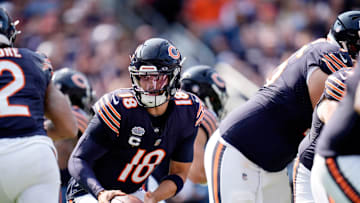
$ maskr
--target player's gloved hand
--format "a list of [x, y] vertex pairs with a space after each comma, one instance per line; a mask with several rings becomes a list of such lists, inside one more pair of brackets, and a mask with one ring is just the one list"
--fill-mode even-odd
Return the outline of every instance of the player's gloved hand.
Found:
[[100, 192], [97, 197], [99, 203], [110, 203], [111, 198], [112, 199], [116, 196], [122, 196], [127, 194], [125, 193], [120, 190], [104, 190]]
[[157, 203], [157, 202], [152, 192], [146, 192], [145, 195], [144, 199], [144, 203]]

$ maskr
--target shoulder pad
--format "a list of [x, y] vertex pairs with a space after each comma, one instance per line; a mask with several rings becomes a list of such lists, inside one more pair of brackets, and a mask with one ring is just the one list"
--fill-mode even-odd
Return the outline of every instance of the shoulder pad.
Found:
[[347, 51], [341, 49], [337, 52], [333, 52], [327, 53], [322, 55], [320, 61], [320, 67], [322, 71], [328, 74], [334, 73], [342, 68], [347, 67], [352, 67], [353, 65], [352, 60], [350, 56]]
[[120, 102], [117, 97], [114, 93], [108, 93], [103, 96], [95, 103], [93, 107], [95, 114], [99, 116], [100, 120], [102, 120], [111, 130], [117, 134], [119, 134], [119, 130], [120, 126], [121, 115], [116, 107], [119, 103]]
[[53, 74], [53, 68], [51, 63], [48, 57], [44, 54], [39, 52], [35, 52], [28, 50], [27, 52], [31, 57], [32, 61], [35, 63], [36, 67], [42, 70], [42, 71], [45, 75], [46, 79], [50, 79], [48, 80], [50, 81]]
[[345, 81], [348, 77], [350, 75], [353, 73], [353, 70], [349, 68], [344, 68], [328, 76], [327, 80], [325, 82], [324, 96], [328, 99], [331, 100], [339, 101], [344, 97], [346, 89], [346, 86]]
[[177, 105], [184, 106], [191, 106], [196, 109], [194, 110], [196, 111], [195, 126], [199, 126], [201, 121], [202, 120], [204, 116], [204, 111], [203, 113], [204, 106], [200, 99], [194, 94], [189, 92], [181, 91], [177, 91], [173, 99], [175, 104]]

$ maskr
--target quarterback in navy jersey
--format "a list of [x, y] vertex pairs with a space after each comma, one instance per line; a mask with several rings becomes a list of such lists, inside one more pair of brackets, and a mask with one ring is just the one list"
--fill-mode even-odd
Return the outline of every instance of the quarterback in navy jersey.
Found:
[[[58, 203], [60, 183], [59, 169], [56, 160], [56, 151], [51, 138], [57, 139], [76, 136], [76, 121], [71, 113], [71, 109], [66, 98], [51, 82], [52, 68], [49, 60], [44, 55], [37, 53], [25, 48], [16, 48], [12, 47], [15, 37], [18, 32], [15, 28], [15, 23], [13, 23], [4, 9], [0, 8], [0, 129], [0, 159], [1, 163], [0, 170], [0, 202], [5, 203], [21, 202], [34, 203], [43, 203], [47, 202]], [[53, 130], [46, 131], [44, 127], [44, 118], [45, 114], [54, 124]]]
[[[205, 161], [205, 168], [207, 173], [210, 196], [210, 203], [219, 201], [226, 202], [290, 202], [290, 191], [286, 169], [287, 164], [295, 158], [298, 146], [304, 136], [305, 131], [311, 126], [313, 108], [318, 101], [324, 89], [324, 83], [328, 75], [344, 67], [352, 67], [352, 60], [347, 51], [350, 47], [335, 33], [342, 30], [337, 28], [337, 22], [335, 28], [330, 31], [327, 39], [320, 39], [305, 45], [286, 60], [277, 68], [264, 86], [246, 103], [239, 108], [231, 112], [221, 123], [218, 131], [222, 136], [213, 142], [210, 140], [206, 148]], [[347, 16], [348, 20], [352, 20], [352, 16]], [[353, 45], [359, 41], [351, 41]]]
[[310, 178], [311, 170], [315, 153], [315, 147], [319, 136], [322, 129], [325, 124], [331, 117], [333, 113], [336, 109], [339, 101], [343, 98], [346, 92], [346, 86], [345, 81], [353, 72], [353, 68], [343, 68], [329, 76], [325, 83], [325, 87], [324, 92], [318, 103], [315, 108], [313, 114], [312, 125], [310, 131], [302, 141], [299, 146], [298, 154], [294, 166], [293, 180], [294, 202], [314, 202], [312, 195], [310, 183]]
[[360, 131], [360, 120], [358, 104], [360, 97], [359, 80], [360, 82], [360, 70], [358, 65], [354, 72], [346, 81], [347, 93], [330, 119], [325, 125], [321, 133], [316, 146], [315, 155], [313, 166], [311, 173], [311, 185], [315, 202], [340, 202], [349, 203], [360, 202], [360, 186], [359, 182], [360, 176], [360, 149], [359, 147], [360, 139], [359, 135]]
[[[84, 134], [80, 139], [69, 160], [69, 170], [74, 179], [69, 185], [68, 192], [68, 199], [77, 202], [108, 202], [116, 196], [132, 194], [145, 202], [157, 202], [171, 197], [181, 190], [193, 158], [193, 144], [200, 123], [204, 115], [202, 102], [194, 94], [178, 91], [182, 59], [179, 51], [169, 41], [159, 38], [151, 38], [138, 47], [132, 57], [129, 69], [133, 85], [132, 89], [119, 89], [105, 95], [94, 105], [95, 114]], [[153, 171], [163, 160], [171, 160], [169, 174], [163, 178], [157, 190], [145, 194], [141, 191], [141, 187], [144, 182]]]

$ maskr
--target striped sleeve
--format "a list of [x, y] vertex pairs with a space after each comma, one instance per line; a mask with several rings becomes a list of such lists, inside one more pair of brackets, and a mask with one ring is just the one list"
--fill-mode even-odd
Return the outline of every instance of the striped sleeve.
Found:
[[214, 132], [217, 128], [218, 123], [217, 122], [216, 116], [212, 112], [205, 108], [204, 111], [204, 115], [203, 119], [200, 124], [200, 126], [205, 132], [208, 139]]
[[198, 104], [198, 108], [196, 116], [196, 119], [195, 126], [199, 126], [201, 122], [202, 121], [205, 114], [204, 111], [204, 106], [202, 102], [198, 99], [199, 102], [196, 104]]
[[79, 133], [78, 132], [79, 137], [83, 134], [88, 125], [89, 121], [89, 118], [85, 112], [78, 107], [76, 106], [72, 106], [72, 111], [75, 116], [77, 120], [78, 129]]
[[339, 51], [339, 52], [327, 53], [321, 56], [320, 66], [321, 70], [328, 74], [334, 73], [335, 72], [345, 67], [351, 67], [353, 66], [352, 61], [347, 51]]
[[110, 95], [106, 95], [99, 99], [94, 106], [94, 109], [96, 113], [99, 117], [106, 125], [109, 128], [115, 133], [118, 135], [119, 133], [120, 124], [121, 116], [117, 109], [115, 107], [111, 100], [111, 99]]
[[349, 75], [350, 74], [352, 73], [352, 69], [346, 68], [345, 68], [341, 70], [336, 72], [336, 73], [330, 75], [327, 79], [325, 83], [325, 87], [324, 92], [325, 97], [330, 100], [340, 101], [344, 96], [346, 91], [346, 86], [345, 81]]

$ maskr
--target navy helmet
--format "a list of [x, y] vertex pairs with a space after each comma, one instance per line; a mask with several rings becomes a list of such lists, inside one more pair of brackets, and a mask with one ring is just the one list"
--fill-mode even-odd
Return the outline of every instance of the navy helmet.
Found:
[[20, 31], [17, 31], [15, 27], [18, 23], [20, 21], [13, 22], [7, 12], [2, 8], [0, 8], [0, 47], [4, 47], [13, 46], [13, 44], [16, 38], [16, 35], [20, 33]]
[[87, 112], [91, 112], [91, 106], [95, 99], [95, 93], [92, 89], [91, 85], [85, 75], [78, 71], [66, 67], [59, 70], [55, 71], [53, 75], [52, 80], [55, 85], [63, 94], [68, 95], [72, 105], [77, 106]]
[[214, 68], [206, 65], [199, 65], [193, 66], [188, 68], [182, 75], [181, 80], [181, 89], [186, 91], [191, 92], [198, 96], [205, 104], [209, 109], [216, 113], [219, 118], [223, 117], [225, 113], [224, 109], [226, 102], [227, 104], [228, 97], [224, 80], [222, 79]]
[[341, 13], [337, 18], [330, 31], [330, 33], [334, 38], [340, 45], [343, 48], [347, 50], [353, 59], [357, 57], [360, 50], [360, 11], [349, 11], [347, 12]]
[[173, 97], [178, 89], [180, 88], [180, 74], [182, 66], [182, 57], [178, 49], [171, 43], [168, 40], [160, 38], [152, 38], [147, 40], [142, 44], [138, 46], [131, 58], [131, 62], [129, 68], [133, 88], [137, 100], [140, 105], [149, 108], [160, 106]]

